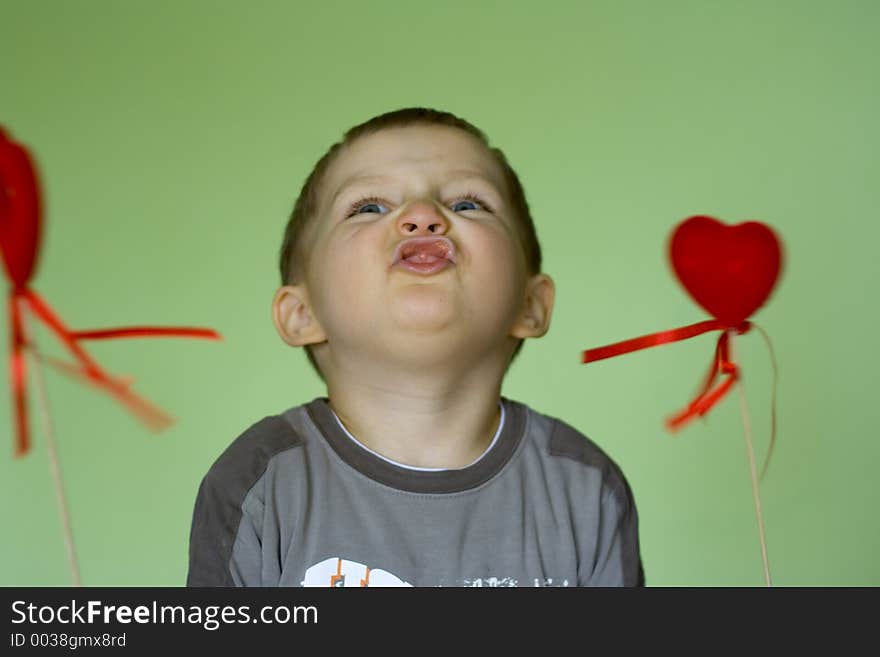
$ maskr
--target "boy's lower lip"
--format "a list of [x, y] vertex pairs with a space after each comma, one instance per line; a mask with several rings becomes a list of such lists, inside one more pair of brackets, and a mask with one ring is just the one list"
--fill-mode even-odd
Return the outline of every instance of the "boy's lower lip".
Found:
[[419, 262], [404, 260], [398, 261], [393, 268], [400, 268], [412, 272], [420, 274], [433, 274], [453, 264], [445, 258], [437, 258], [430, 262]]

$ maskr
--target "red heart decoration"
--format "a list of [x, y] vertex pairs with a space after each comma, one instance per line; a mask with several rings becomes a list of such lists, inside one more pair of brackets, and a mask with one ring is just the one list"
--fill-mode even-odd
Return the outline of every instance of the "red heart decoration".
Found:
[[36, 267], [39, 250], [41, 223], [41, 201], [36, 169], [26, 149], [8, 138], [0, 126], [0, 253], [9, 280], [17, 287], [24, 287], [32, 276]]
[[698, 304], [716, 318], [730, 326], [736, 326], [748, 318], [767, 301], [780, 274], [782, 258], [782, 244], [772, 229], [763, 223], [751, 221], [729, 226], [711, 217], [699, 215], [683, 220], [674, 231], [670, 240], [669, 251], [672, 267], [681, 284]]

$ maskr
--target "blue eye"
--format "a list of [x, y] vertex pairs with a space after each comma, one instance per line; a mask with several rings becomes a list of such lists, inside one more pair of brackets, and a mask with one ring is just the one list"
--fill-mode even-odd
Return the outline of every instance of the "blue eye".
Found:
[[370, 202], [372, 203], [367, 203], [363, 205], [359, 206], [359, 212], [357, 213], [365, 213], [368, 211], [365, 209], [371, 207], [369, 206], [379, 207], [380, 205], [381, 204], [374, 203]]
[[379, 206], [381, 199], [373, 197], [359, 199], [348, 208], [346, 215], [347, 218], [364, 212], [364, 208], [372, 206]]
[[[467, 193], [458, 197], [457, 202], [452, 206], [454, 212], [475, 211], [479, 211], [480, 210], [488, 212], [493, 212], [492, 207], [487, 203], [483, 199], [480, 195], [473, 193]], [[476, 207], [459, 210], [454, 209], [459, 203], [469, 203], [476, 206]]]
[[[454, 208], [460, 204], [461, 203], [469, 203], [476, 206], [477, 205], [474, 201], [468, 200], [463, 200], [458, 202], [453, 205], [453, 211], [466, 211], [464, 210], [455, 210]], [[472, 208], [470, 209], [479, 209], [476, 207]]]

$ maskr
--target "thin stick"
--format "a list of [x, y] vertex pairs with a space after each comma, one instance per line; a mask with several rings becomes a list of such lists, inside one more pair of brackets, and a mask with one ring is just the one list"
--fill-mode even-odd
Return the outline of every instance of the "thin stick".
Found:
[[46, 441], [51, 473], [55, 489], [58, 507], [61, 518], [64, 539], [73, 586], [81, 586], [80, 576], [74, 544], [66, 499], [51, 419], [49, 411], [48, 400], [42, 369], [42, 363], [36, 348], [36, 344], [28, 329], [26, 318], [27, 304], [20, 300], [22, 307], [22, 325], [25, 339], [32, 356], [40, 406], [40, 414]]
[[769, 567], [762, 514], [757, 475], [751, 436], [751, 430], [747, 402], [742, 379], [737, 380], [739, 392], [740, 406], [744, 428], [752, 485], [752, 489], [759, 531], [760, 544], [763, 563], [765, 582], [768, 587], [772, 586]]

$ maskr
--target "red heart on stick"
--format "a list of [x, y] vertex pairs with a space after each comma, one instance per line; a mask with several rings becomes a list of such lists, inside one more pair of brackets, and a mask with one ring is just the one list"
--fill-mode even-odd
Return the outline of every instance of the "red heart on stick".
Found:
[[0, 126], [0, 254], [10, 282], [16, 287], [24, 287], [34, 273], [39, 251], [41, 223], [41, 203], [35, 166], [26, 149], [10, 139]]
[[684, 220], [673, 233], [670, 240], [669, 251], [672, 267], [680, 282], [695, 301], [714, 317], [730, 326], [736, 326], [748, 318], [765, 303], [772, 291], [780, 274], [782, 257], [781, 243], [772, 229], [763, 223], [751, 221], [729, 226], [711, 217], [698, 215]]

